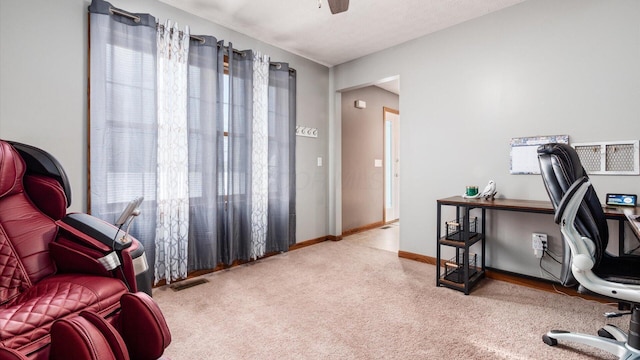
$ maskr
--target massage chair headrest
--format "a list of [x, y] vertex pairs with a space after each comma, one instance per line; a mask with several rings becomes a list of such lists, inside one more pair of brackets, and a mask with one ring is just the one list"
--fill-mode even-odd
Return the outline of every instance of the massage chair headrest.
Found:
[[41, 175], [55, 179], [59, 183], [63, 190], [66, 198], [66, 207], [71, 206], [71, 187], [66, 173], [61, 165], [55, 157], [49, 153], [43, 150], [33, 146], [13, 141], [7, 141], [18, 153], [23, 160], [26, 166], [26, 174], [32, 174]]
[[0, 140], [0, 198], [22, 190], [23, 190], [22, 183], [22, 179], [25, 172], [25, 164], [23, 160], [13, 147], [8, 143]]

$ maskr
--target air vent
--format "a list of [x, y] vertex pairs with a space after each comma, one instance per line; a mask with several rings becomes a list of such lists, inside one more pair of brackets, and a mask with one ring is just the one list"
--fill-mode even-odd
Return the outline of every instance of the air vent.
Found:
[[209, 282], [209, 281], [203, 278], [197, 278], [199, 279], [187, 280], [186, 280], [170, 285], [170, 288], [174, 291], [179, 291]]

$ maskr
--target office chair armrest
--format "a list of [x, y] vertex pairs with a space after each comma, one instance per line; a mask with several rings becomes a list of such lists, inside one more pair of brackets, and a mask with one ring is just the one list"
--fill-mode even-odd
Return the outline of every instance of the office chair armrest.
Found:
[[582, 271], [587, 271], [593, 269], [593, 268], [595, 264], [592, 257], [585, 254], [579, 254], [574, 257], [573, 258], [572, 262], [572, 266], [576, 267], [577, 270]]
[[[570, 248], [573, 259], [572, 270], [584, 271], [591, 269], [595, 262], [593, 258], [595, 250], [595, 245], [590, 238], [582, 236], [577, 230], [575, 226], [575, 222], [576, 216], [583, 202], [584, 197], [591, 185], [588, 179], [584, 178], [576, 181], [569, 189], [563, 197], [557, 211], [556, 216], [561, 215], [559, 222], [561, 232], [565, 238], [565, 242]], [[591, 259], [580, 258], [576, 264], [575, 259], [583, 255]]]
[[554, 220], [556, 224], [560, 224], [568, 205], [576, 193], [584, 183], [588, 181], [588, 178], [585, 176], [575, 181], [566, 192], [562, 198], [557, 208], [555, 213]]

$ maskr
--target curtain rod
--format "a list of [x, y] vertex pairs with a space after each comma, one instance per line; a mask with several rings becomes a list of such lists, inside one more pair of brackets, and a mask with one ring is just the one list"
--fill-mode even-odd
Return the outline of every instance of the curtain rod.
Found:
[[[141, 19], [136, 15], [110, 6], [108, 11], [112, 14], [115, 14], [129, 18], [133, 20], [134, 22], [139, 23]], [[191, 39], [196, 40], [203, 44], [206, 42], [205, 38], [200, 36], [193, 35], [189, 35]], [[245, 56], [245, 53], [234, 48], [231, 49], [235, 54]], [[282, 67], [280, 63], [270, 63], [271, 66], [276, 66], [278, 70]], [[222, 46], [218, 43], [218, 47], [222, 47], [224, 49], [229, 50], [229, 46]], [[297, 71], [293, 68], [290, 68], [289, 71], [290, 73], [294, 73]], [[164, 27], [161, 23], [159, 26]], [[182, 31], [179, 32], [182, 33]]]
[[127, 12], [110, 6], [109, 8], [109, 12], [112, 14], [115, 14], [130, 18], [131, 19], [135, 22], [138, 23], [140, 22], [140, 17], [138, 16]]
[[[232, 48], [233, 52], [238, 55], [242, 56], [246, 56], [246, 53], [245, 53], [234, 48]], [[221, 49], [229, 51], [229, 48], [230, 47], [218, 44], [217, 43], [218, 48], [223, 48]]]
[[[282, 65], [281, 63], [277, 62], [270, 62], [270, 66], [272, 66], [276, 67], [277, 70], [281, 69]], [[297, 71], [293, 68], [289, 68], [289, 73], [295, 74], [296, 72]]]

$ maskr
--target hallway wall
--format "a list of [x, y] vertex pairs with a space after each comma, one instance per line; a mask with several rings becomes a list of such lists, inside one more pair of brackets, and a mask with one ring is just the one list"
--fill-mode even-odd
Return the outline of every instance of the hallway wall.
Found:
[[[343, 232], [383, 221], [384, 191], [384, 168], [374, 166], [376, 159], [382, 161], [384, 153], [384, 136], [383, 107], [398, 109], [399, 105], [399, 96], [375, 86], [369, 86], [363, 88], [342, 93], [342, 228]], [[362, 100], [366, 102], [366, 109], [359, 109], [353, 105], [356, 100]]]

